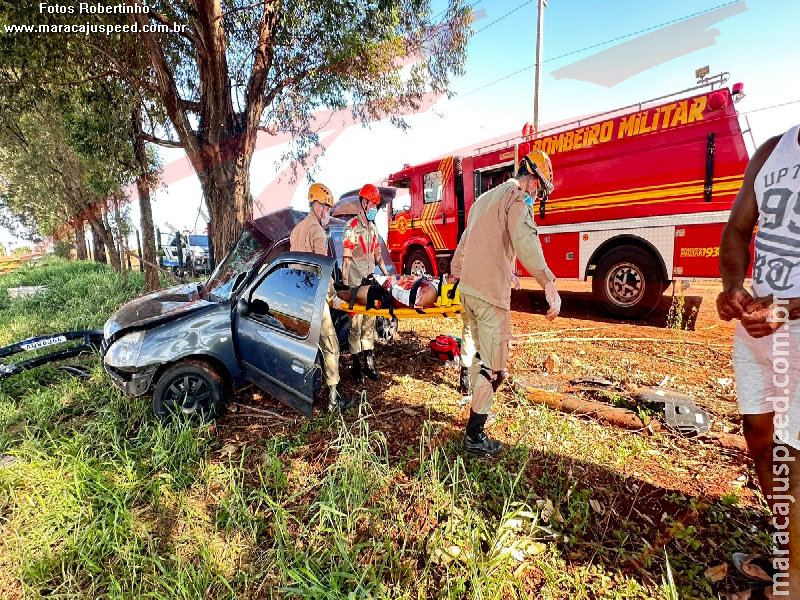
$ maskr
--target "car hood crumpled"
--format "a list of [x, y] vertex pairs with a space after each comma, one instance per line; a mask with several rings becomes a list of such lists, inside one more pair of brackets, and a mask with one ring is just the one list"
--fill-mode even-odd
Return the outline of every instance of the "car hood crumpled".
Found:
[[176, 286], [163, 290], [152, 292], [127, 303], [109, 318], [104, 327], [104, 336], [107, 341], [116, 336], [118, 332], [132, 328], [149, 328], [170, 320], [179, 315], [183, 315], [214, 304], [200, 297], [197, 283], [190, 283]]

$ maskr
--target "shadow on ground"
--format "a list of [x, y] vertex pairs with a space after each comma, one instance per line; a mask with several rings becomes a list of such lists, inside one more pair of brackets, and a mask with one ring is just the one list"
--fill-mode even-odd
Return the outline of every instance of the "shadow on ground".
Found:
[[[683, 296], [682, 307], [677, 304], [672, 317], [670, 309], [673, 304], [673, 297], [670, 290], [659, 301], [652, 313], [644, 318], [635, 322], [642, 325], [660, 328], [670, 328], [679, 319], [683, 329], [694, 330], [703, 298], [699, 296]], [[560, 318], [584, 319], [592, 322], [613, 323], [631, 323], [609, 315], [590, 293], [564, 291], [560, 293], [562, 300]], [[512, 292], [511, 308], [515, 311], [544, 315], [549, 308], [542, 291], [521, 290]]]

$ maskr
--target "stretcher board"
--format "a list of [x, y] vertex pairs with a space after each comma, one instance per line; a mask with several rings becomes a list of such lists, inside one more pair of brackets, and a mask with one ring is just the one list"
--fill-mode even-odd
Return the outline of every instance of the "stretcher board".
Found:
[[[462, 310], [460, 303], [460, 295], [457, 288], [450, 299], [451, 291], [456, 284], [442, 284], [440, 293], [438, 297], [436, 306], [428, 308], [414, 308], [410, 307], [394, 308], [392, 313], [399, 319], [417, 319], [435, 317], [448, 318], [458, 316]], [[351, 310], [345, 302], [338, 310], [354, 314], [361, 314], [391, 318], [391, 312], [387, 309], [367, 309], [364, 305], [354, 304]]]
[[[425, 308], [418, 309], [409, 307], [399, 308], [393, 308], [393, 314], [399, 319], [417, 319], [433, 317], [448, 318], [458, 316], [462, 310], [461, 304], [452, 304], [448, 306]], [[349, 313], [356, 314], [361, 314], [391, 318], [389, 309], [368, 309], [363, 305], [355, 304], [351, 309], [344, 303], [338, 310]]]

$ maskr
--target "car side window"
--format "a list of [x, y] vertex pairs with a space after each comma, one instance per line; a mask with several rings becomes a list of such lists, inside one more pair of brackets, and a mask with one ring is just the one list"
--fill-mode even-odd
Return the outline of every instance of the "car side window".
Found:
[[267, 324], [301, 338], [307, 337], [309, 333], [320, 276], [320, 269], [315, 266], [298, 263], [281, 263], [270, 269], [266, 276], [252, 293], [249, 301], [251, 317]]

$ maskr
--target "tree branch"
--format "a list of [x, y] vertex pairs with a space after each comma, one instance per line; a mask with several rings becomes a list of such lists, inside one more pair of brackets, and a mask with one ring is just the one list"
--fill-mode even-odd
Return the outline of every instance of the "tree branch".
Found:
[[[190, 153], [198, 152], [202, 147], [190, 123], [180, 98], [175, 79], [162, 47], [151, 33], [143, 33], [142, 35], [148, 55], [158, 83], [158, 94], [177, 133], [186, 151]], [[143, 15], [138, 13], [133, 16], [140, 25], [144, 25], [147, 18]]]
[[146, 133], [142, 132], [141, 134], [144, 140], [163, 147], [174, 148], [184, 148], [184, 145], [180, 141], [166, 140], [162, 139]]
[[266, 4], [270, 0], [260, 0], [251, 4], [235, 8], [219, 15], [216, 19], [221, 19], [227, 16], [234, 14], [238, 12], [246, 11], [257, 6]]
[[258, 126], [264, 107], [266, 106], [264, 92], [274, 56], [274, 48], [271, 44], [278, 19], [278, 1], [264, 2], [264, 8], [259, 29], [259, 36], [250, 77], [245, 94], [246, 103], [245, 112], [247, 129], [252, 129]]
[[108, 70], [103, 72], [96, 75], [85, 78], [80, 80], [76, 80], [59, 82], [55, 81], [43, 82], [43, 83], [52, 85], [57, 86], [67, 86], [78, 85], [89, 82], [105, 78], [113, 75], [120, 74], [114, 70]]
[[114, 56], [110, 54], [103, 48], [89, 42], [90, 47], [98, 52], [115, 67], [117, 74], [126, 79], [136, 86], [156, 94], [161, 95], [162, 91], [158, 86], [140, 79], [131, 73], [121, 65], [119, 63]]
[[201, 112], [202, 106], [200, 102], [181, 99], [179, 101], [185, 110], [191, 111], [199, 114]]
[[184, 25], [177, 27], [175, 22], [165, 15], [154, 11], [151, 6], [149, 10], [146, 14], [149, 18], [170, 27], [174, 33], [177, 33], [192, 43], [195, 47], [199, 47], [202, 43], [197, 33], [186, 25]]

